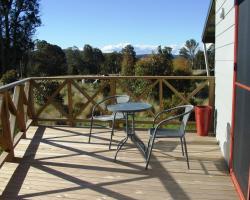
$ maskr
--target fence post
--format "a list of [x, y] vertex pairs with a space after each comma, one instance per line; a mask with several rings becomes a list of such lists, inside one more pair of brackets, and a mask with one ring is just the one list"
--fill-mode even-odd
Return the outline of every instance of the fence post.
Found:
[[116, 94], [116, 80], [115, 79], [111, 79], [110, 82], [110, 92], [111, 96], [117, 95]]
[[37, 119], [35, 118], [37, 118], [35, 113], [34, 100], [34, 80], [30, 80], [29, 86], [28, 99], [28, 112], [31, 113], [32, 124], [37, 125], [38, 125]]
[[30, 119], [31, 117], [32, 119], [32, 115], [30, 109], [28, 107], [30, 98], [29, 100], [29, 90], [31, 89], [30, 82], [31, 81], [27, 81], [26, 83], [25, 81], [25, 85], [23, 89], [23, 93], [24, 97], [23, 97], [25, 101], [24, 106], [25, 119], [27, 122], [29, 116]]
[[72, 92], [72, 81], [70, 78], [68, 81], [67, 79], [67, 83], [68, 97], [68, 110], [69, 122], [70, 126], [74, 126], [73, 113], [73, 107]]
[[18, 117], [18, 105], [20, 97], [21, 89], [19, 85], [16, 85], [14, 89], [14, 93], [12, 99], [11, 98], [8, 92], [6, 92], [6, 96], [8, 97], [6, 97], [8, 100], [9, 110], [11, 111], [10, 114], [10, 125], [11, 137], [14, 138], [16, 124]]
[[209, 105], [213, 107], [211, 108], [214, 108], [215, 96], [215, 82], [214, 78], [210, 78], [212, 79], [209, 79]]
[[163, 100], [163, 81], [161, 78], [159, 81], [159, 97], [160, 107], [160, 111], [163, 111], [164, 107]]
[[10, 116], [8, 104], [8, 91], [7, 91], [2, 94], [3, 95], [3, 99], [1, 113], [1, 118], [3, 133], [3, 138], [2, 142], [4, 151], [8, 152], [8, 156], [6, 160], [9, 161], [13, 160], [14, 156], [14, 148], [13, 143], [14, 139], [11, 133], [10, 120]]
[[215, 80], [212, 76], [209, 80], [209, 106], [213, 107], [212, 108], [211, 121], [212, 123], [211, 124], [210, 131], [214, 132], [214, 123], [215, 117], [214, 119], [215, 108], [215, 104], [214, 106], [215, 102]]
[[20, 95], [17, 107], [18, 121], [19, 127], [20, 129], [23, 133], [23, 138], [27, 137], [26, 136], [26, 123], [27, 119], [25, 118], [27, 118], [25, 112], [26, 114], [25, 109], [24, 102], [25, 94], [24, 89], [24, 85], [21, 85], [20, 88]]
[[[163, 95], [163, 81], [161, 78], [159, 81], [159, 100], [160, 108], [160, 112], [164, 110]], [[163, 117], [161, 114], [160, 119], [163, 119]]]

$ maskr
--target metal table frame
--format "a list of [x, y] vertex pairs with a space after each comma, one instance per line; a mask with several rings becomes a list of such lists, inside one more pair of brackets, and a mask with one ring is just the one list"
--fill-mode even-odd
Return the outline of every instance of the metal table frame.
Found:
[[[118, 143], [117, 149], [114, 160], [116, 161], [117, 155], [129, 138], [130, 138], [132, 142], [136, 144], [137, 148], [141, 151], [145, 158], [147, 157], [147, 147], [137, 136], [135, 132], [134, 119], [135, 114], [136, 112], [140, 112], [148, 110], [153, 106], [147, 103], [137, 102], [127, 102], [129, 103], [124, 103], [106, 106], [109, 111], [116, 112], [121, 112], [125, 113], [126, 127], [126, 137]], [[131, 128], [130, 130], [129, 126], [129, 122], [128, 119], [130, 115], [132, 117]]]

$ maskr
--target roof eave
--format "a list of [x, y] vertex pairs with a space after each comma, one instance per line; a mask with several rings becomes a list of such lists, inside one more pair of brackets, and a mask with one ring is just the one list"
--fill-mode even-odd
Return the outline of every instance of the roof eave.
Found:
[[208, 12], [205, 23], [203, 30], [202, 37], [202, 42], [205, 43], [215, 43], [215, 0], [211, 0], [210, 5], [208, 11]]

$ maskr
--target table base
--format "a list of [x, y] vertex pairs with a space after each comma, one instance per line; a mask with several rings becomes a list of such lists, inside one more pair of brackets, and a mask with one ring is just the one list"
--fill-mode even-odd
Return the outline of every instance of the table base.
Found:
[[[134, 130], [134, 113], [127, 113], [126, 116], [126, 130], [127, 136], [122, 140], [118, 143], [117, 148], [117, 150], [114, 159], [116, 162], [117, 155], [118, 153], [122, 148], [129, 138], [130, 138], [133, 143], [137, 145], [135, 146], [140, 150], [146, 160], [147, 156], [147, 147], [137, 136]], [[131, 131], [129, 131], [128, 122], [128, 116], [131, 115], [132, 117], [132, 127]]]

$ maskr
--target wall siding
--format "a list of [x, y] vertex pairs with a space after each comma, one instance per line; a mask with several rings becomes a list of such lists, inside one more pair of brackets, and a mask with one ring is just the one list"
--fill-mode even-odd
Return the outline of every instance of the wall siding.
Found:
[[[216, 136], [220, 146], [223, 155], [227, 161], [229, 161], [230, 143], [230, 130], [231, 126], [232, 106], [233, 79], [234, 47], [235, 14], [234, 5], [234, 0], [216, 0], [216, 15], [215, 48], [215, 77], [216, 81], [215, 98], [215, 107], [217, 115], [216, 132]], [[224, 19], [220, 19], [220, 9], [224, 7], [225, 17]]]

